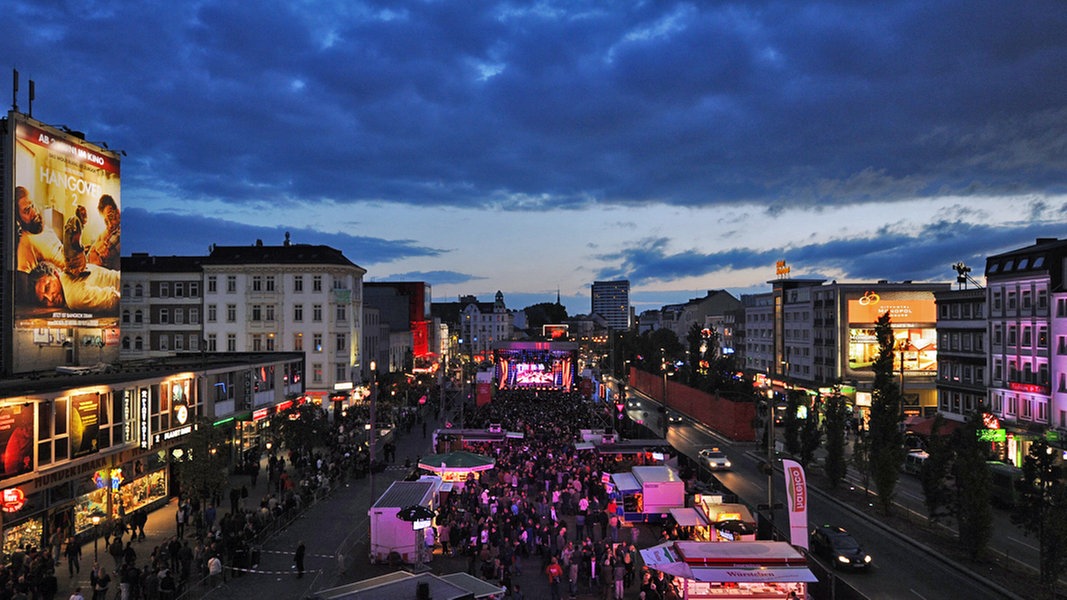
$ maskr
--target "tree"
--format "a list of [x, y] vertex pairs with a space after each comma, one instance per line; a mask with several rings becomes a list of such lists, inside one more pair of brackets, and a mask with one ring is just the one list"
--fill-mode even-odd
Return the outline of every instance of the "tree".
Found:
[[195, 422], [191, 432], [185, 436], [180, 447], [180, 456], [174, 464], [179, 485], [184, 495], [204, 500], [210, 498], [216, 491], [224, 489], [229, 483], [226, 467], [229, 460], [225, 452], [227, 447], [225, 435], [208, 420], [199, 417]]
[[967, 550], [973, 560], [982, 555], [992, 536], [992, 519], [990, 475], [986, 460], [986, 454], [978, 437], [978, 431], [985, 428], [982, 418], [982, 411], [978, 411], [970, 416], [962, 428], [958, 430], [953, 440], [954, 446], [954, 460], [952, 468], [955, 478], [955, 486], [956, 492], [953, 509], [957, 520], [958, 540], [961, 547]]
[[318, 445], [324, 444], [328, 438], [328, 425], [325, 414], [318, 406], [311, 403], [306, 403], [298, 405], [294, 405], [273, 419], [271, 423], [275, 437], [283, 441], [290, 450], [305, 450], [309, 451]]
[[1054, 598], [1057, 579], [1067, 566], [1067, 483], [1064, 479], [1062, 462], [1057, 460], [1055, 452], [1044, 439], [1033, 442], [1022, 466], [1023, 474], [1022, 492], [1012, 515], [1012, 520], [1023, 527], [1027, 534], [1036, 535], [1040, 552], [1039, 562], [1040, 568], [1039, 579], [1046, 592], [1046, 598]]
[[542, 331], [542, 326], [546, 324], [560, 324], [565, 322], [568, 317], [566, 307], [555, 302], [544, 302], [529, 306], [523, 309], [526, 316], [528, 329], [533, 335], [540, 336]]
[[920, 477], [924, 493], [924, 499], [929, 519], [934, 522], [941, 518], [952, 515], [953, 492], [948, 481], [954, 452], [951, 444], [941, 432], [945, 425], [945, 418], [938, 412], [933, 423], [927, 449], [928, 455], [920, 470]]
[[788, 391], [785, 413], [782, 420], [782, 435], [785, 448], [788, 453], [794, 455], [799, 455], [801, 446], [800, 439], [800, 428], [801, 424], [798, 416], [798, 412], [801, 402], [804, 397], [804, 392], [795, 389]]
[[824, 410], [823, 431], [825, 436], [827, 454], [824, 469], [831, 488], [835, 488], [844, 478], [847, 472], [847, 466], [845, 454], [845, 442], [848, 412], [845, 398], [838, 389], [826, 399]]
[[877, 356], [873, 364], [874, 376], [869, 430], [870, 454], [869, 465], [871, 477], [878, 495], [879, 504], [884, 514], [890, 514], [899, 477], [899, 469], [904, 457], [901, 405], [901, 393], [894, 376], [894, 336], [888, 311], [877, 320], [875, 332], [879, 347]]

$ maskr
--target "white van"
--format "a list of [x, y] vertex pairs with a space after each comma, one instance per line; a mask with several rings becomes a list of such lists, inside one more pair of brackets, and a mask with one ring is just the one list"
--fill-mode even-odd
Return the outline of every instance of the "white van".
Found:
[[909, 452], [905, 457], [902, 467], [903, 472], [917, 476], [921, 475], [923, 463], [929, 458], [929, 454], [926, 451], [919, 450]]

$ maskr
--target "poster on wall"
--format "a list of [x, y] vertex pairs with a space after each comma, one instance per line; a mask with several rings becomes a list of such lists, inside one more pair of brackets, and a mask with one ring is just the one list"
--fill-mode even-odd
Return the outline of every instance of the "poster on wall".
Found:
[[71, 397], [71, 421], [70, 425], [71, 451], [72, 458], [82, 457], [95, 452], [99, 450], [99, 435], [100, 395], [96, 393], [75, 396]]
[[31, 402], [25, 404], [0, 407], [0, 457], [2, 457], [2, 472], [0, 472], [0, 479], [31, 472], [34, 468], [33, 459], [33, 442], [34, 406]]
[[13, 167], [13, 254], [15, 258], [14, 312], [16, 329], [84, 327], [113, 328], [118, 326], [120, 283], [120, 167], [117, 155], [86, 142], [76, 135], [46, 126], [17, 113], [10, 113], [15, 132], [11, 152]]

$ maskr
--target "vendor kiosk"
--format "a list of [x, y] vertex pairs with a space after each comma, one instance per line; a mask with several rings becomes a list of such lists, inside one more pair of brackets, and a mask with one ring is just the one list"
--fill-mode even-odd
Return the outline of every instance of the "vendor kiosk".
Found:
[[712, 542], [674, 541], [639, 550], [646, 567], [661, 571], [674, 577], [674, 585], [684, 600], [786, 599], [792, 591], [800, 598], [806, 597], [807, 585], [818, 580], [808, 568], [805, 557], [787, 542], [758, 541], [726, 543]]
[[670, 513], [670, 508], [685, 508], [685, 483], [679, 476], [677, 470], [668, 466], [636, 466], [628, 473], [617, 473], [610, 475], [616, 491], [621, 498], [624, 518], [628, 521], [641, 522], [662, 522]]
[[[401, 510], [413, 506], [422, 506], [435, 511], [437, 495], [442, 482], [439, 477], [424, 477], [416, 481], [394, 481], [386, 491], [374, 504], [369, 511], [370, 523], [370, 560], [371, 564], [397, 561], [414, 565], [419, 559], [418, 548], [424, 544], [424, 532], [418, 528], [419, 524], [403, 520], [400, 515]], [[425, 526], [433, 525], [426, 522]]]

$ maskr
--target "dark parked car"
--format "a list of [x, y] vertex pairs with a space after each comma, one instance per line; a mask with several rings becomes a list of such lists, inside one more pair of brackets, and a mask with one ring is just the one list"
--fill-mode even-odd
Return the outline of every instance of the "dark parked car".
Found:
[[812, 529], [810, 537], [810, 549], [812, 553], [823, 558], [828, 561], [836, 568], [866, 569], [872, 565], [872, 558], [862, 547], [857, 540], [842, 527], [831, 525], [824, 525]]

